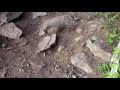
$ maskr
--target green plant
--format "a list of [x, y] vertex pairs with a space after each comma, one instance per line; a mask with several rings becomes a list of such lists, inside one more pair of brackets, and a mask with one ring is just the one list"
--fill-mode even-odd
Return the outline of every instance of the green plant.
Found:
[[105, 24], [105, 28], [109, 29], [108, 28], [110, 29], [111, 28], [113, 27], [113, 22], [116, 21], [119, 16], [120, 13], [116, 12], [96, 12], [97, 17], [98, 16], [101, 16], [105, 18], [106, 20]]
[[[120, 59], [120, 49], [118, 47], [114, 47], [116, 48], [113, 48], [113, 54], [117, 56], [118, 57], [113, 58], [114, 60], [109, 64], [103, 64], [98, 67], [98, 70], [102, 71], [104, 74], [105, 79], [106, 78], [110, 77], [108, 78], [119, 78], [120, 76], [120, 64], [118, 63], [117, 63]], [[113, 71], [115, 71], [118, 66], [117, 72], [113, 73], [111, 73], [111, 69]]]
[[[119, 62], [120, 58], [120, 47], [118, 44], [119, 48], [114, 46], [116, 45], [116, 42], [117, 44], [120, 39], [120, 33], [119, 33], [117, 28], [115, 27], [113, 23], [116, 21], [119, 16], [120, 13], [112, 12], [99, 12], [95, 14], [101, 16], [105, 17], [106, 20], [104, 28], [108, 30], [106, 34], [105, 35], [108, 43], [112, 45], [114, 45], [113, 52], [113, 56], [112, 56], [110, 64], [102, 64], [102, 65], [98, 67], [100, 71], [101, 70], [104, 74], [104, 77], [107, 78], [119, 78], [120, 76], [120, 66]], [[120, 45], [120, 42], [119, 43]]]
[[114, 47], [113, 50], [113, 54], [118, 55], [119, 56], [118, 59], [120, 59], [119, 57], [120, 57], [120, 49], [118, 47]]
[[101, 16], [105, 18], [105, 22], [104, 26], [105, 24], [104, 28], [107, 29], [108, 29], [108, 31], [105, 35], [107, 39], [107, 41], [110, 45], [111, 44], [117, 43], [117, 42], [120, 38], [120, 34], [117, 29], [113, 24], [117, 19], [118, 18], [120, 13], [116, 12], [96, 12], [96, 15]]
[[117, 29], [118, 28], [114, 28], [114, 26], [111, 30], [110, 32], [109, 30], [109, 32], [105, 34], [107, 39], [107, 41], [109, 44], [113, 44], [117, 42], [118, 42], [118, 41], [120, 38], [120, 34]]
[[120, 74], [118, 72], [114, 74], [112, 74], [109, 72], [108, 71], [105, 75], [105, 78], [109, 78], [107, 77], [112, 78], [119, 78]]
[[110, 69], [109, 65], [105, 64], [101, 64], [101, 65], [97, 67], [99, 71], [106, 73], [106, 72], [110, 71]]

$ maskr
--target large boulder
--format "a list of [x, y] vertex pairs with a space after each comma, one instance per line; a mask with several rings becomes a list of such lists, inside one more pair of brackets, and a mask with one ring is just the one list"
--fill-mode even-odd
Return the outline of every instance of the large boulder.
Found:
[[39, 34], [40, 36], [45, 34], [45, 30], [47, 33], [55, 33], [59, 30], [64, 29], [74, 29], [77, 24], [74, 19], [75, 18], [70, 15], [61, 15], [63, 16], [58, 16], [50, 19], [46, 21], [41, 25], [43, 26], [40, 26], [39, 30], [40, 30]]

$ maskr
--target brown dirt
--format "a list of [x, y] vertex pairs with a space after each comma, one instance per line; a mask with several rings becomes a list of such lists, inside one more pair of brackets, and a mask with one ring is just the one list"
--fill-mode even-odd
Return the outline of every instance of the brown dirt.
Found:
[[[41, 17], [37, 17], [34, 21], [32, 18], [30, 14], [30, 12], [25, 12], [21, 17], [15, 20], [14, 21], [14, 22], [18, 28], [19, 27], [23, 32], [23, 34], [20, 39], [16, 40], [14, 40], [1, 36], [0, 37], [0, 76], [4, 78], [66, 78], [70, 78], [74, 75], [79, 78], [88, 77], [90, 78], [95, 77], [99, 77], [99, 75], [91, 75], [86, 73], [82, 70], [73, 66], [70, 61], [70, 57], [75, 53], [84, 51], [88, 54], [92, 63], [94, 70], [96, 70], [97, 65], [98, 67], [99, 60], [96, 60], [97, 57], [94, 57], [93, 55], [85, 45], [86, 40], [91, 38], [93, 36], [97, 36], [101, 38], [101, 39], [105, 41], [104, 32], [104, 30], [91, 32], [92, 31], [86, 31], [85, 26], [86, 28], [86, 23], [92, 20], [99, 19], [99, 17], [97, 17], [91, 12], [73, 12], [77, 18], [81, 18], [78, 21], [78, 26], [76, 27], [81, 27], [83, 32], [79, 33], [78, 33], [74, 30], [63, 30], [58, 34], [57, 35], [57, 40], [56, 44], [49, 49], [44, 52], [38, 53], [37, 55], [35, 51], [37, 46], [40, 39], [38, 35], [38, 29], [37, 31], [38, 26], [42, 24], [44, 21], [53, 17], [65, 14], [72, 14], [69, 12], [49, 12], [47, 16]], [[104, 49], [105, 50], [109, 52], [111, 52], [110, 48], [105, 48], [110, 46], [108, 45], [104, 42], [103, 46], [105, 46]], [[83, 37], [77, 43], [73, 40], [77, 37]], [[61, 52], [58, 52], [58, 47], [60, 46], [64, 46], [64, 47]], [[98, 74], [97, 70], [95, 74]]]

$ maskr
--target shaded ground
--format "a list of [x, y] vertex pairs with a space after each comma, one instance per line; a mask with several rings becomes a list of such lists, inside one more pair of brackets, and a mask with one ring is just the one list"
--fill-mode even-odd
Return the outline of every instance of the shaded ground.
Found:
[[[76, 78], [74, 77], [81, 78], [86, 77], [90, 78], [95, 77], [100, 77], [100, 75], [96, 70], [96, 68], [102, 61], [96, 59], [100, 59], [94, 56], [86, 46], [86, 40], [91, 39], [93, 35], [94, 36], [99, 37], [103, 42], [101, 45], [102, 49], [110, 53], [111, 53], [111, 50], [109, 45], [105, 43], [104, 31], [103, 29], [97, 30], [90, 30], [89, 27], [88, 22], [96, 20], [104, 20], [94, 15], [96, 13], [88, 12], [76, 12], [72, 13], [68, 12], [49, 12], [46, 16], [40, 17], [35, 18], [37, 19], [32, 19], [31, 14], [30, 12], [25, 12], [17, 19], [13, 21], [16, 25], [18, 27], [23, 31], [23, 34], [20, 39], [16, 40], [14, 40], [1, 36], [0, 37], [0, 77], [7, 78], [34, 78], [36, 77], [41, 78]], [[61, 31], [61, 32], [57, 34], [57, 40], [55, 45], [50, 48], [50, 49], [45, 51], [38, 54], [37, 55], [35, 51], [37, 46], [40, 39], [38, 35], [38, 26], [40, 25], [47, 20], [56, 16], [65, 15], [63, 14], [68, 14], [72, 15], [74, 14], [76, 18], [79, 18], [78, 22], [77, 20], [78, 25], [77, 25], [75, 30], [69, 30], [65, 29]], [[70, 59], [74, 54], [79, 52], [85, 52], [89, 57], [91, 63], [90, 64], [91, 68], [94, 70], [95, 74], [89, 74], [87, 73], [83, 70], [72, 65]], [[60, 51], [58, 51], [59, 46], [64, 46], [64, 48]], [[77, 27], [81, 29], [81, 31], [77, 31]], [[76, 38], [80, 39], [78, 40], [78, 42]]]

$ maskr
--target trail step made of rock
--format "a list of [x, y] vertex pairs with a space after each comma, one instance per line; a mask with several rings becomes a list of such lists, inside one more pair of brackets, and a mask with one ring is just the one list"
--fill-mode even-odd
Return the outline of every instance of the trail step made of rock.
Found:
[[98, 57], [107, 62], [109, 62], [111, 57], [111, 54], [101, 49], [91, 42], [91, 40], [87, 40], [87, 46], [94, 55], [94, 56]]
[[91, 67], [90, 67], [88, 63], [88, 59], [89, 59], [85, 53], [79, 53], [71, 57], [71, 63], [75, 66], [83, 70], [87, 73], [93, 73], [93, 71]]

